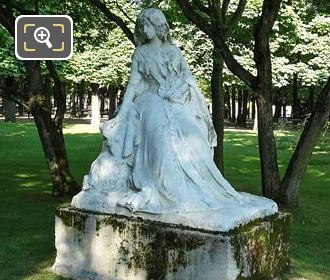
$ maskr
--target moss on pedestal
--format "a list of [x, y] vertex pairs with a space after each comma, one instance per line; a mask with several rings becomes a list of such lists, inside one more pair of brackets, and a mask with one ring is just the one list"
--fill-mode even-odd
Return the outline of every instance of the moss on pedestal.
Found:
[[120, 219], [114, 215], [113, 216], [109, 216], [101, 218], [96, 221], [96, 231], [99, 231], [102, 227], [106, 226], [110, 226], [112, 227], [114, 231], [118, 231], [120, 234], [125, 230], [126, 226], [127, 226], [125, 221], [122, 219]]
[[[234, 234], [231, 239], [231, 245], [234, 250], [234, 256], [237, 264], [241, 271], [237, 279], [266, 280], [283, 274], [289, 265], [289, 255], [288, 257], [291, 219], [291, 215], [286, 213], [280, 213], [251, 223], [236, 229]], [[253, 268], [252, 272], [247, 268]]]
[[83, 231], [85, 227], [85, 222], [88, 216], [88, 214], [86, 213], [74, 211], [70, 211], [70, 207], [68, 212], [67, 208], [66, 210], [59, 208], [56, 211], [56, 216], [61, 219], [62, 223], [66, 226], [68, 227], [72, 227], [79, 231]]
[[[195, 256], [191, 251], [195, 250], [202, 254], [206, 253], [206, 257], [211, 264], [214, 257], [221, 263], [222, 256], [229, 261], [232, 257], [233, 263], [225, 261], [219, 269], [238, 271], [237, 280], [267, 280], [281, 275], [289, 263], [288, 252], [291, 219], [291, 215], [282, 213], [256, 220], [227, 232], [217, 232], [188, 228], [181, 225], [166, 224], [136, 217], [127, 217], [122, 215], [93, 213], [89, 211], [84, 211], [73, 208], [57, 209], [56, 215], [65, 226], [80, 231], [79, 238], [85, 238], [84, 236], [102, 235], [102, 238], [114, 235], [116, 240], [115, 259], [109, 259], [109, 263], [113, 262], [133, 273], [145, 271], [147, 275], [145, 279], [156, 280], [166, 279], [170, 273], [181, 271], [190, 266], [195, 267], [204, 263], [196, 263]], [[76, 231], [68, 231], [68, 233], [77, 236]], [[85, 222], [88, 217], [88, 226]]]
[[189, 263], [187, 255], [189, 251], [197, 248], [205, 244], [206, 240], [204, 236], [192, 235], [183, 231], [175, 232], [167, 230], [156, 224], [142, 221], [138, 224], [132, 221], [127, 223], [127, 227], [122, 234], [123, 238], [128, 236], [133, 238], [130, 240], [124, 239], [121, 243], [118, 251], [120, 256], [120, 262], [125, 262], [128, 266], [128, 268], [136, 271], [140, 269], [146, 270], [148, 275], [148, 279], [163, 279], [168, 273], [175, 272], [181, 267], [186, 267]]

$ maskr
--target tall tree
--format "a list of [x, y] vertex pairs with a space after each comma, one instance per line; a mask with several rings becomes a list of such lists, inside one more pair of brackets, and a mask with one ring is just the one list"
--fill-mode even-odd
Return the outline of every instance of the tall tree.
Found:
[[[299, 142], [305, 143], [298, 145], [288, 167], [288, 171], [282, 182], [280, 181], [275, 140], [273, 131], [272, 112], [272, 69], [270, 45], [270, 38], [274, 24], [280, 10], [281, 0], [264, 0], [263, 2], [261, 14], [254, 28], [254, 60], [257, 72], [255, 76], [248, 70], [235, 58], [226, 41], [226, 34], [222, 32], [221, 26], [223, 26], [224, 20], [222, 11], [219, 7], [219, 1], [216, 5], [212, 0], [205, 5], [198, 1], [193, 1], [193, 3], [199, 3], [198, 8], [188, 0], [177, 0], [186, 17], [207, 34], [211, 37], [215, 30], [218, 32], [218, 36], [214, 37], [214, 44], [219, 50], [228, 68], [241, 80], [254, 91], [254, 95], [257, 104], [258, 126], [258, 137], [262, 179], [262, 188], [264, 196], [269, 197], [286, 207], [292, 208], [297, 206], [297, 197], [293, 195], [289, 195], [288, 187], [297, 190], [301, 181], [315, 143], [324, 123], [324, 119], [328, 118], [329, 112], [327, 108], [315, 106], [313, 113], [320, 122], [320, 126], [314, 126], [311, 124], [306, 126]], [[208, 20], [208, 10], [210, 9], [221, 17], [222, 21]], [[322, 92], [321, 96], [325, 97], [328, 92], [327, 84]], [[230, 1], [223, 0], [223, 4], [229, 5]], [[304, 154], [306, 158], [297, 157], [300, 153]]]
[[238, 24], [244, 10], [247, 0], [240, 0], [233, 12], [229, 12], [229, 7], [230, 1], [225, 0], [221, 3], [220, 1], [208, 1], [207, 6], [202, 0], [195, 0], [191, 2], [188, 0], [176, 0], [186, 17], [194, 23], [199, 28], [208, 35], [213, 42], [213, 66], [211, 80], [212, 106], [212, 118], [215, 129], [218, 136], [217, 141], [217, 146], [214, 152], [214, 159], [216, 164], [221, 171], [224, 172], [223, 153], [224, 121], [224, 112], [225, 108], [224, 99], [225, 93], [223, 83], [224, 57], [221, 48], [217, 42], [217, 41], [220, 36], [225, 42], [230, 38]]
[[[12, 91], [8, 93], [8, 97], [17, 103], [25, 106], [33, 115], [42, 144], [50, 176], [53, 186], [53, 196], [61, 196], [67, 193], [72, 194], [76, 193], [80, 188], [71, 174], [67, 157], [63, 135], [62, 125], [65, 109], [65, 96], [62, 84], [53, 63], [50, 61], [47, 62], [47, 67], [55, 85], [55, 97], [57, 105], [57, 111], [53, 120], [47, 99], [46, 92], [43, 87], [42, 81], [40, 61], [24, 61], [28, 78], [29, 86], [28, 92], [25, 96], [21, 96]], [[5, 2], [0, 4], [0, 22], [14, 38], [15, 34], [15, 14], [22, 12], [17, 2]], [[30, 14], [35, 13], [30, 11]]]
[[296, 208], [298, 205], [298, 196], [299, 186], [300, 186], [311, 156], [316, 143], [326, 124], [329, 119], [330, 113], [330, 77], [329, 77], [319, 96], [312, 113], [303, 131], [296, 148], [292, 156], [281, 184], [281, 201], [287, 208]]
[[[227, 36], [224, 30], [226, 20], [225, 16], [228, 10], [230, 1], [223, 1], [221, 8], [219, 1], [211, 1], [207, 6], [203, 5], [199, 8], [191, 4], [189, 0], [177, 0], [184, 14], [198, 27], [212, 38], [215, 46], [218, 49], [228, 68], [254, 91], [258, 110], [258, 136], [262, 178], [262, 184], [263, 194], [278, 201], [280, 189], [280, 180], [278, 168], [274, 134], [273, 135], [271, 98], [272, 82], [271, 59], [270, 54], [269, 37], [280, 7], [281, 0], [265, 0], [263, 5], [261, 17], [256, 25], [254, 36], [255, 40], [254, 51], [254, 60], [256, 64], [257, 72], [257, 76], [255, 76], [247, 70], [235, 59], [226, 42]], [[235, 14], [242, 15], [246, 2], [240, 0]], [[209, 21], [204, 15], [209, 9], [214, 17]], [[234, 18], [235, 23], [240, 20], [240, 15]]]

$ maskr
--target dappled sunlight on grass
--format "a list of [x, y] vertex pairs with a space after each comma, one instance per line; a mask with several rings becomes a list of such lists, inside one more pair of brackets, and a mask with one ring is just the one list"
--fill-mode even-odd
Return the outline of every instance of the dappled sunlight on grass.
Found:
[[[1, 225], [0, 236], [0, 279], [53, 280], [59, 280], [64, 279], [53, 274], [48, 268], [53, 264], [55, 255], [54, 240], [54, 214], [56, 207], [69, 205], [70, 198], [55, 199], [50, 196], [51, 186], [39, 138], [35, 126], [31, 124], [8, 124], [0, 123], [0, 178], [1, 182], [0, 193], [0, 221]], [[320, 147], [327, 148], [323, 151], [315, 152], [312, 157], [311, 162], [300, 190], [300, 208], [293, 213], [293, 220], [291, 250], [293, 273], [288, 279], [296, 277], [304, 277], [310, 280], [329, 279], [330, 271], [330, 223], [329, 212], [330, 190], [330, 142], [323, 141]], [[237, 190], [261, 195], [260, 166], [258, 152], [257, 135], [246, 131], [226, 130], [224, 146], [225, 170], [224, 175]], [[77, 125], [70, 124], [65, 126], [65, 138], [71, 171], [80, 184], [84, 174], [88, 173], [91, 164], [99, 154], [102, 146], [102, 137], [97, 129], [92, 130], [89, 124]], [[299, 136], [299, 132], [285, 133], [276, 136], [279, 145], [278, 156], [281, 174], [284, 172], [297, 140]]]
[[[0, 236], [0, 279], [65, 279], [56, 276], [47, 269], [53, 264], [55, 255], [54, 240], [54, 214], [56, 207], [68, 205], [69, 198], [55, 199], [50, 196], [52, 190], [46, 165], [37, 131], [33, 124], [9, 124], [0, 123], [0, 178], [1, 182], [0, 195], [0, 221], [1, 225]], [[87, 173], [91, 162], [95, 159], [98, 150], [102, 143], [102, 139], [97, 135], [87, 133], [78, 138], [72, 134], [65, 137], [72, 170], [78, 181], [82, 180], [83, 174]]]
[[324, 154], [328, 154], [328, 152], [326, 151], [314, 151], [313, 154], [316, 155]]
[[246, 162], [250, 162], [255, 161], [259, 162], [261, 160], [257, 157], [251, 156], [245, 156], [245, 157], [241, 159], [241, 161]]
[[72, 125], [65, 125], [63, 130], [65, 134], [79, 134], [88, 133], [93, 134], [100, 133], [99, 127], [97, 126], [93, 126], [89, 124], [78, 124]]
[[309, 173], [315, 176], [317, 176], [321, 177], [329, 175], [328, 173], [327, 175], [327, 173], [314, 168], [310, 168], [309, 171]]
[[[31, 174], [16, 174], [15, 177], [22, 178], [30, 178], [31, 176]], [[33, 173], [32, 176], [34, 176]]]

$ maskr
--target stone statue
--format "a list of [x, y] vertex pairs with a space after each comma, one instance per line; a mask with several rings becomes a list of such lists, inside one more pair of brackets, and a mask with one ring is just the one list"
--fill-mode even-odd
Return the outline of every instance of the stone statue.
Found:
[[132, 57], [131, 74], [120, 110], [114, 118], [102, 124], [101, 129], [104, 139], [102, 151], [91, 167], [89, 175], [84, 177], [83, 190], [72, 200], [72, 205], [78, 208], [108, 213], [121, 213], [127, 215], [136, 215], [147, 216], [160, 221], [185, 224], [189, 226], [227, 230], [239, 224], [255, 218], [276, 213], [277, 205], [271, 200], [248, 194], [236, 192], [219, 171], [213, 161], [213, 148], [216, 144], [216, 134], [206, 105], [195, 79], [190, 71], [180, 50], [171, 42], [168, 24], [163, 13], [157, 9], [146, 9], [138, 15], [135, 30], [135, 38], [137, 46]]

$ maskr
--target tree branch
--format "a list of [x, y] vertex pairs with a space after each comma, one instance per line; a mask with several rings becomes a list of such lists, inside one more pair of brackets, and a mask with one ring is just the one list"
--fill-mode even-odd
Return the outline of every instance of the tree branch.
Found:
[[302, 133], [296, 148], [291, 158], [284, 177], [281, 183], [282, 193], [282, 201], [286, 207], [293, 208], [297, 207], [298, 190], [301, 184], [315, 146], [328, 120], [330, 113], [330, 77], [329, 77], [318, 98], [313, 111]]
[[227, 26], [227, 35], [233, 34], [232, 33], [237, 26], [240, 19], [241, 18], [245, 8], [247, 1], [248, 0], [240, 0], [236, 9], [234, 13], [231, 17], [231, 18]]
[[206, 14], [209, 14], [210, 12], [210, 7], [208, 6], [204, 6], [202, 2], [199, 0], [193, 0], [194, 5], [202, 12]]
[[62, 82], [60, 78], [52, 61], [48, 60], [47, 59], [46, 64], [46, 65], [51, 76], [54, 82], [55, 89], [54, 92], [54, 96], [56, 100], [57, 107], [54, 120], [55, 125], [57, 130], [62, 129], [62, 124], [66, 108], [66, 100]]
[[230, 71], [240, 79], [248, 86], [252, 89], [255, 89], [257, 81], [257, 78], [242, 66], [234, 57], [228, 46], [225, 42], [223, 37], [221, 36], [217, 36], [213, 38], [214, 44], [216, 45], [224, 59], [227, 66]]
[[135, 24], [135, 21], [126, 13], [124, 9], [121, 8], [121, 5], [118, 4], [118, 1], [116, 1], [116, 6], [124, 15], [131, 23]]
[[226, 16], [230, 2], [230, 0], [223, 0], [221, 11], [223, 19], [227, 18], [226, 17]]
[[[262, 9], [262, 13], [259, 21], [256, 26], [254, 36], [255, 40], [254, 55], [254, 59], [256, 64], [258, 75], [258, 79], [265, 82], [270, 81], [272, 76], [270, 48], [269, 43], [269, 39], [271, 31], [277, 17], [280, 8], [281, 0], [264, 0]], [[271, 91], [271, 84], [268, 86]]]
[[99, 9], [108, 19], [117, 24], [118, 27], [121, 28], [121, 29], [130, 41], [135, 45], [134, 37], [133, 32], [129, 29], [127, 25], [123, 20], [123, 19], [118, 16], [110, 11], [110, 9], [103, 3], [99, 0], [89, 0], [91, 4]]
[[5, 1], [3, 5], [1, 0], [0, 5], [0, 22], [8, 31], [12, 36], [13, 37], [15, 37], [15, 19], [12, 14], [12, 7], [11, 7], [5, 3], [8, 3], [6, 2]]
[[[246, 85], [253, 89], [255, 88], [256, 84], [256, 77], [254, 76], [241, 65], [234, 57], [229, 48], [225, 42], [226, 37], [220, 26], [222, 14], [221, 16], [221, 8], [216, 0], [211, 0], [212, 6], [212, 11], [217, 28], [215, 29], [208, 23], [204, 19], [199, 16], [190, 4], [188, 0], [177, 0], [178, 4], [185, 15], [188, 19], [203, 31], [212, 39], [215, 46], [219, 51], [223, 57], [226, 64], [230, 71], [243, 81]], [[225, 6], [231, 1], [225, 1], [222, 11], [225, 11], [228, 7]], [[240, 0], [243, 2], [241, 5], [247, 0]]]
[[[216, 0], [212, 0], [213, 3], [212, 6], [213, 13], [215, 26], [218, 31], [223, 32], [225, 28], [225, 19], [222, 15], [222, 8], [220, 4], [220, 1]], [[219, 35], [214, 35], [217, 36]]]
[[281, 3], [282, 0], [264, 0], [262, 9], [262, 13], [259, 21], [256, 27], [256, 35], [259, 37], [269, 38], [273, 26], [277, 18]]
[[0, 96], [17, 104], [22, 106], [27, 110], [30, 112], [30, 108], [27, 103], [26, 103], [10, 92], [14, 92], [13, 91], [11, 88], [0, 85]]
[[197, 26], [204, 32], [211, 37], [212, 37], [212, 28], [210, 24], [202, 17], [197, 13], [189, 2], [189, 0], [177, 0], [177, 2], [184, 14], [189, 20]]

